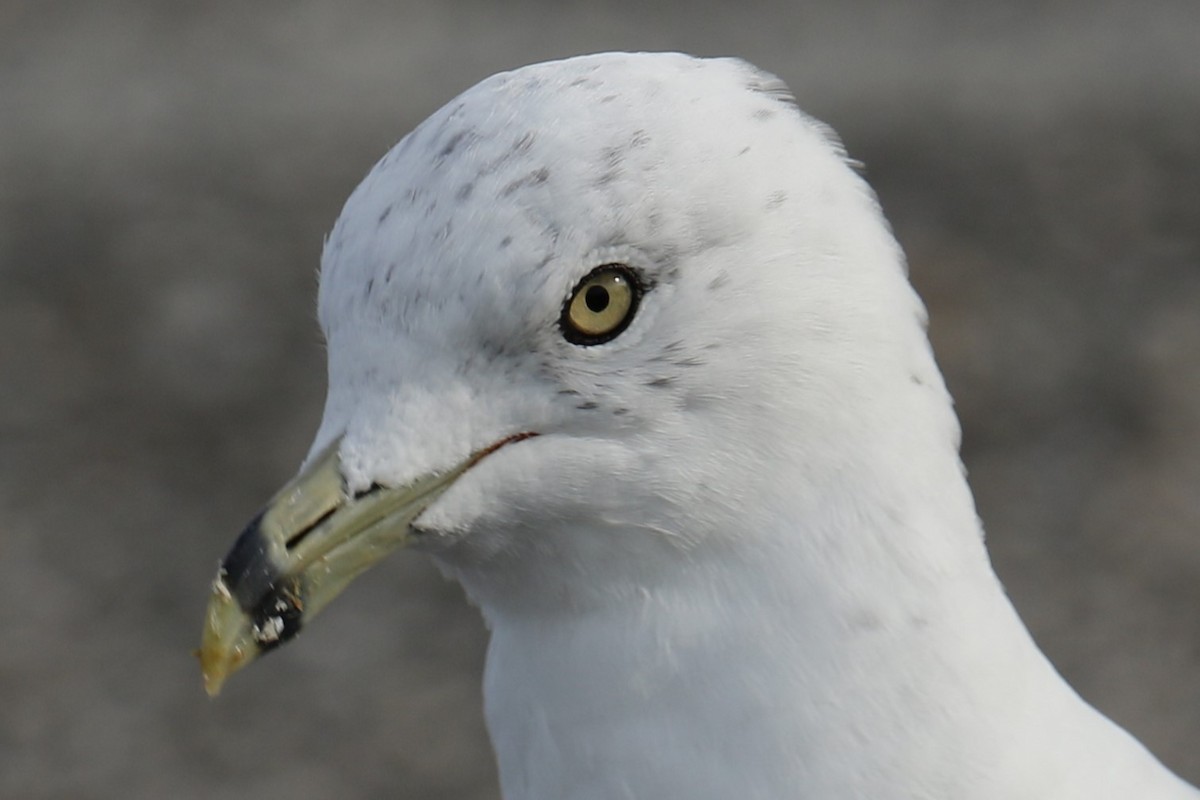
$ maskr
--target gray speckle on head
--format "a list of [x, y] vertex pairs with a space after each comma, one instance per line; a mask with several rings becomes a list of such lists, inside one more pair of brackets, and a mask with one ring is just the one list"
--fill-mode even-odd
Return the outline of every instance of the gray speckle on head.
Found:
[[625, 156], [625, 147], [605, 147], [601, 152], [601, 159], [605, 166], [603, 170], [595, 181], [595, 186], [605, 186], [615, 181], [622, 173], [622, 166]]
[[604, 187], [616, 181], [621, 175], [621, 170], [618, 168], [604, 171], [598, 176], [594, 182], [595, 187]]
[[438, 141], [442, 139], [447, 131], [461, 116], [467, 103], [460, 101], [451, 108], [447, 110], [438, 124], [436, 129], [429, 138], [433, 141]]
[[513, 158], [522, 156], [529, 152], [535, 139], [535, 134], [531, 132], [526, 132], [516, 139], [510, 148], [490, 160], [483, 163], [477, 173], [475, 180], [491, 175], [498, 171]]
[[389, 204], [380, 214], [377, 220], [377, 225], [382, 226], [392, 212], [395, 204]]
[[513, 240], [512, 236], [506, 234], [501, 240], [499, 244], [499, 249], [503, 250], [510, 246]]
[[577, 404], [575, 408], [582, 410], [594, 410], [599, 407], [597, 403], [593, 401], [585, 401], [585, 402]]
[[634, 131], [628, 141], [618, 145], [605, 147], [600, 151], [600, 156], [605, 168], [596, 180], [595, 185], [599, 187], [606, 186], [621, 177], [625, 160], [628, 154], [632, 151], [643, 148], [649, 144], [652, 139], [643, 128]]
[[464, 201], [469, 198], [474, 189], [475, 185], [475, 181], [470, 181], [463, 184], [457, 189], [455, 196], [456, 200], [460, 201]]
[[653, 363], [674, 363], [673, 359], [677, 354], [686, 350], [684, 342], [679, 340], [675, 340], [663, 346], [660, 352], [648, 358], [648, 362]]
[[512, 154], [521, 154], [529, 152], [536, 137], [535, 133], [531, 131], [527, 131], [515, 141], [510, 150]]
[[474, 131], [470, 129], [458, 131], [449, 138], [438, 153], [437, 158], [439, 162], [443, 161], [448, 157], [453, 154], [460, 144], [462, 142], [469, 137], [475, 137]]
[[674, 378], [670, 376], [659, 376], [646, 382], [646, 386], [657, 388], [663, 388], [668, 387], [674, 382]]
[[714, 291], [720, 289], [727, 285], [729, 282], [729, 276], [725, 273], [721, 273], [707, 283], [707, 290]]
[[769, 194], [766, 204], [766, 209], [769, 210], [777, 209], [785, 203], [787, 199], [787, 192], [782, 190], [778, 190]]
[[509, 183], [499, 192], [499, 197], [506, 198], [523, 188], [537, 186], [546, 182], [550, 175], [550, 171], [544, 167], [540, 167]]

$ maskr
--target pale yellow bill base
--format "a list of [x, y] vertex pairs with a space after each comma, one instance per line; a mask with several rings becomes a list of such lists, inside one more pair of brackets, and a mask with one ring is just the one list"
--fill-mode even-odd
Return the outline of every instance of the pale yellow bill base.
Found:
[[336, 440], [272, 499], [263, 511], [247, 526], [223, 561], [213, 582], [199, 655], [206, 692], [215, 697], [229, 675], [290, 638], [362, 572], [408, 541], [411, 522], [479, 460], [505, 445], [531, 437], [529, 432], [507, 437], [475, 453], [449, 470], [425, 475], [405, 486], [392, 488], [375, 486], [356, 496], [349, 493], [342, 473]]

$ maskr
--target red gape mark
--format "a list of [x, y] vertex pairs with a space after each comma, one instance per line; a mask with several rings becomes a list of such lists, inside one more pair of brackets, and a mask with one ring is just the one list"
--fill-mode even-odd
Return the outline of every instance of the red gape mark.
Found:
[[474, 466], [485, 457], [495, 452], [504, 446], [538, 436], [538, 432], [521, 432], [501, 439], [490, 445], [478, 451], [472, 455], [468, 462], [467, 469]]

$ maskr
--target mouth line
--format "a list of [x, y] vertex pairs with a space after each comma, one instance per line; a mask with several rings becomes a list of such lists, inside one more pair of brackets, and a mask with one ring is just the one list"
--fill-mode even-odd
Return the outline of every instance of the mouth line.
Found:
[[[485, 458], [508, 445], [538, 436], [537, 432], [528, 431], [507, 436], [475, 452], [458, 466], [439, 476], [430, 485], [423, 487], [421, 492], [412, 497], [410, 502], [416, 502], [455, 482]], [[388, 487], [378, 483], [372, 483], [365, 489], [352, 494], [348, 502], [330, 507], [309, 525], [301, 529], [286, 539], [285, 548], [289, 553], [293, 552], [315, 531], [320, 530], [333, 516], [352, 504], [356, 505], [399, 487]], [[316, 558], [327, 556], [339, 547], [350, 542], [341, 542], [328, 551], [318, 554]], [[416, 486], [424, 483], [424, 478], [418, 478], [411, 486]], [[385, 515], [367, 528], [385, 520]], [[342, 493], [348, 495], [343, 479]]]
[[[404, 516], [407, 510], [414, 520], [439, 496], [485, 458], [508, 445], [537, 436], [537, 432], [522, 432], [502, 438], [471, 454], [468, 458], [446, 471], [426, 473], [403, 486], [388, 486], [375, 482], [363, 490], [351, 493], [341, 472], [340, 461], [334, 452], [333, 479], [338, 486], [323, 489], [336, 495], [324, 501], [325, 507], [316, 509], [311, 521], [288, 536], [282, 537], [286, 561], [283, 572], [301, 573], [320, 561], [335, 558], [340, 550], [354, 547], [359, 540], [380, 538], [383, 528], [392, 528], [388, 539], [405, 536], [409, 521], [398, 530], [388, 524], [395, 516]], [[228, 555], [223, 565], [231, 568], [233, 559]], [[255, 521], [259, 521], [271, 511], [268, 507]]]
[[494, 453], [505, 446], [539, 436], [539, 432], [529, 431], [519, 433], [510, 435], [499, 440], [477, 452], [468, 458], [463, 469], [464, 473], [473, 467], [486, 457]]

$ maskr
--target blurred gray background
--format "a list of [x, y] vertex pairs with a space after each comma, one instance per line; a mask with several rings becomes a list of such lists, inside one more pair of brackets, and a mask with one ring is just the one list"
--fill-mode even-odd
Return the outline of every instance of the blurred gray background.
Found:
[[0, 7], [0, 798], [496, 798], [494, 770], [481, 719], [479, 677], [486, 633], [459, 593], [416, 554], [400, 554], [364, 578], [299, 641], [234, 678], [217, 702], [205, 698], [193, 658], [211, 574], [241, 525], [299, 465], [319, 417], [324, 388], [323, 354], [313, 312], [319, 248], [347, 193], [392, 143], [453, 95], [495, 71], [553, 57], [607, 49], [669, 49], [743, 56], [786, 79], [805, 109], [834, 125], [879, 192], [931, 311], [933, 340], [965, 424], [964, 451], [997, 568], [1042, 645], [1082, 694], [1131, 729], [1180, 774], [1200, 782], [1200, 69], [1200, 5], [1193, 0], [1138, 2], [693, 3], [513, 2], [82, 3], [6, 0]]

